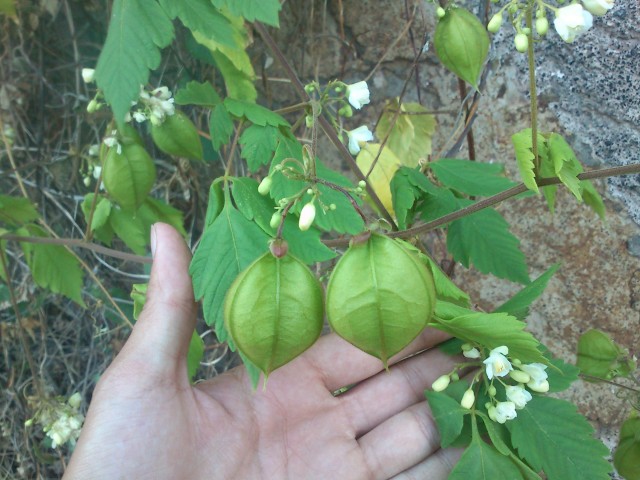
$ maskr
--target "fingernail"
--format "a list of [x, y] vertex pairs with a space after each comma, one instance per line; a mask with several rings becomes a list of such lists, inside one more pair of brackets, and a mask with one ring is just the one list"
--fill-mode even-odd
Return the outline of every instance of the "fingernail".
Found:
[[151, 226], [150, 239], [150, 245], [152, 256], [153, 257], [155, 256], [156, 246], [157, 241], [156, 238], [156, 228], [155, 224]]

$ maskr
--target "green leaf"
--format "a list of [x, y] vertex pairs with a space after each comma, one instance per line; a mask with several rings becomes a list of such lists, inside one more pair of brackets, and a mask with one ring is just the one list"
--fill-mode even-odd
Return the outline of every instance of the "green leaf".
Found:
[[409, 214], [415, 203], [417, 198], [419, 198], [420, 193], [409, 180], [406, 175], [402, 174], [402, 170], [398, 169], [390, 182], [390, 188], [394, 210], [398, 226], [402, 230], [406, 229], [410, 216]]
[[233, 29], [228, 19], [213, 6], [210, 0], [191, 0], [187, 1], [159, 0], [163, 8], [172, 19], [178, 17], [183, 24], [192, 31], [198, 31], [211, 36], [218, 42], [226, 45], [233, 46], [234, 44], [232, 39]]
[[[536, 182], [534, 170], [535, 166], [535, 157], [533, 153], [532, 138], [532, 130], [528, 128], [515, 133], [511, 138], [522, 180], [525, 185], [528, 189], [537, 193], [539, 190]], [[539, 148], [544, 144], [545, 140], [543, 136], [538, 133], [537, 142]]]
[[513, 453], [507, 443], [509, 434], [508, 430], [502, 425], [493, 421], [485, 414], [477, 410], [476, 415], [482, 419], [488, 434], [491, 442], [502, 455], [509, 456]]
[[134, 212], [113, 208], [109, 219], [110, 227], [121, 240], [134, 252], [139, 255], [145, 255], [149, 237], [148, 226], [145, 226], [136, 216]]
[[592, 208], [592, 209], [600, 218], [603, 222], [605, 220], [606, 208], [602, 199], [600, 195], [590, 180], [581, 180], [582, 192], [582, 196], [585, 203]]
[[[79, 263], [75, 256], [64, 247], [60, 245], [38, 244], [25, 242], [21, 242], [21, 246], [34, 281], [38, 286], [66, 296], [81, 306], [87, 308], [82, 298], [83, 273]], [[24, 236], [48, 237], [45, 231], [40, 227], [33, 224], [29, 224], [19, 229], [17, 233]]]
[[326, 261], [336, 257], [337, 253], [322, 243], [321, 238], [321, 232], [315, 228], [311, 228], [306, 231], [300, 231], [298, 224], [298, 219], [291, 216], [287, 216], [283, 229], [283, 237], [288, 243], [290, 252], [305, 263], [310, 264]]
[[14, 197], [0, 194], [0, 221], [10, 225], [17, 226], [22, 225], [31, 221], [35, 220], [40, 216], [29, 199], [22, 197]]
[[270, 125], [262, 126], [255, 124], [246, 128], [238, 140], [242, 147], [241, 154], [242, 158], [246, 159], [249, 171], [254, 172], [258, 170], [260, 166], [270, 163], [278, 143], [279, 132], [277, 128]]
[[498, 452], [496, 448], [484, 442], [479, 434], [475, 417], [472, 418], [472, 439], [471, 443], [464, 452], [456, 465], [451, 472], [448, 478], [450, 480], [518, 480], [523, 478], [521, 473], [517, 466], [512, 462], [510, 458]]
[[500, 164], [496, 164], [482, 163], [474, 161], [455, 159], [440, 159], [429, 164], [439, 181], [446, 186], [469, 195], [478, 196], [491, 196], [501, 192], [517, 185], [517, 183], [513, 182], [504, 176], [504, 167]]
[[245, 269], [248, 265], [267, 250], [268, 236], [254, 223], [248, 220], [229, 203], [228, 199], [220, 214], [203, 234], [200, 244], [193, 257], [190, 268], [194, 286], [194, 293], [197, 300], [203, 299], [203, 310], [206, 323], [214, 327], [218, 340], [222, 342], [231, 340], [225, 328], [222, 313], [224, 298], [228, 289], [239, 273]]
[[382, 144], [367, 143], [362, 148], [358, 154], [356, 159], [357, 165], [361, 172], [365, 175], [369, 172], [377, 157], [377, 162], [368, 177], [369, 184], [373, 189], [386, 210], [393, 214], [392, 194], [390, 188], [390, 184], [397, 170], [401, 164], [400, 160], [389, 148], [385, 147], [380, 151]]
[[560, 135], [555, 133], [551, 133], [547, 141], [548, 150], [550, 159], [554, 167], [555, 173], [562, 182], [573, 194], [579, 202], [582, 202], [581, 187], [581, 182], [576, 176], [583, 172], [583, 168], [575, 156], [574, 152], [564, 138]]
[[170, 44], [174, 35], [173, 24], [156, 1], [152, 0], [115, 0], [112, 9], [112, 15], [106, 40], [99, 57], [95, 74], [98, 87], [103, 91], [105, 99], [111, 106], [118, 125], [122, 126], [126, 114], [129, 110], [132, 102], [138, 98], [141, 85], [147, 84], [150, 70], [156, 69], [160, 64], [160, 50]]
[[151, 135], [156, 146], [162, 151], [170, 155], [178, 157], [184, 157], [199, 160], [203, 160], [203, 148], [197, 128], [183, 112], [176, 110], [174, 115], [166, 116], [163, 122], [159, 125], [151, 124]]
[[506, 312], [523, 321], [528, 315], [530, 305], [542, 294], [551, 278], [560, 267], [560, 263], [556, 263], [550, 267], [547, 271], [542, 274], [535, 280], [521, 290], [505, 303], [495, 309], [494, 312]]
[[215, 149], [219, 150], [221, 146], [229, 143], [230, 137], [234, 130], [234, 126], [233, 121], [227, 110], [223, 104], [218, 104], [212, 111], [210, 119], [210, 125], [209, 125], [212, 144]]
[[275, 127], [284, 126], [289, 126], [288, 122], [279, 115], [260, 105], [247, 101], [230, 98], [225, 98], [224, 104], [229, 113], [238, 118], [245, 118], [254, 124], [262, 126], [270, 125]]
[[189, 379], [192, 380], [196, 373], [199, 366], [204, 353], [204, 340], [200, 337], [196, 331], [194, 331], [191, 338], [187, 354], [187, 367]]
[[218, 178], [211, 183], [209, 191], [208, 203], [205, 220], [205, 229], [209, 228], [222, 211], [225, 202], [224, 197], [224, 193], [222, 187], [222, 178]]
[[103, 180], [107, 193], [125, 210], [135, 210], [143, 203], [155, 182], [156, 176], [156, 170], [153, 161], [144, 148], [136, 143], [121, 146], [122, 153], [118, 153], [116, 148], [111, 148], [107, 154], [103, 167]]
[[146, 302], [146, 298], [148, 287], [148, 282], [143, 284], [132, 284], [132, 290], [130, 296], [134, 303], [133, 310], [133, 316], [135, 320], [138, 320], [139, 316], [143, 309]]
[[463, 313], [448, 319], [446, 314], [442, 315], [442, 308], [446, 306], [452, 306], [443, 302], [438, 302], [436, 306], [436, 313], [429, 325], [446, 332], [456, 337], [471, 343], [478, 343], [489, 349], [493, 349], [505, 344], [509, 349], [509, 355], [520, 360], [525, 363], [549, 363], [538, 349], [539, 342], [528, 332], [524, 330], [526, 324], [505, 313], [481, 313], [459, 308], [454, 313]]
[[[100, 195], [96, 202], [94, 210], [90, 228], [92, 232], [99, 230], [107, 224], [111, 212], [112, 204], [109, 200]], [[81, 205], [86, 220], [88, 223], [91, 208], [93, 204], [94, 193], [86, 194]]]
[[549, 480], [608, 479], [611, 467], [605, 458], [610, 452], [601, 442], [593, 438], [593, 428], [584, 417], [578, 414], [574, 405], [564, 400], [542, 396], [535, 396], [524, 409], [518, 411], [518, 416], [513, 420], [506, 423], [511, 435], [512, 442], [520, 457], [524, 459], [537, 471], [543, 470]]
[[[323, 230], [328, 231], [334, 230], [340, 233], [358, 234], [364, 229], [364, 223], [349, 201], [342, 193], [323, 185], [318, 185], [319, 199], [325, 205], [336, 204], [336, 210], [319, 211], [315, 218], [314, 225]], [[272, 180], [272, 186], [270, 192], [271, 197], [277, 202], [281, 199], [295, 195], [306, 188], [306, 183], [285, 177], [281, 171], [276, 171], [274, 167], [287, 158], [293, 158], [302, 161], [302, 146], [294, 139], [283, 136], [280, 140], [272, 161], [270, 173]], [[316, 172], [318, 177], [343, 187], [353, 188], [352, 182], [347, 178], [323, 165], [320, 161], [316, 158]], [[307, 194], [289, 211], [298, 215], [302, 207], [311, 197]], [[301, 170], [298, 165], [291, 163], [287, 165], [301, 173]]]
[[[432, 151], [431, 140], [436, 128], [436, 121], [434, 116], [426, 113], [427, 111], [423, 106], [417, 103], [404, 103], [399, 106], [398, 101], [394, 99], [386, 105], [375, 131], [377, 138], [381, 140], [388, 136], [386, 145], [399, 159], [402, 164], [412, 168], [418, 166], [420, 159], [427, 159]], [[393, 127], [391, 123], [399, 108], [400, 112]]]
[[237, 68], [229, 57], [219, 51], [213, 51], [212, 54], [214, 60], [223, 77], [228, 97], [244, 101], [255, 102], [257, 96], [257, 92], [253, 83], [254, 79], [253, 75], [249, 75]]
[[209, 82], [200, 83], [196, 81], [191, 81], [183, 88], [177, 92], [174, 98], [176, 104], [181, 105], [197, 105], [214, 108], [222, 102], [217, 92]]
[[592, 329], [581, 335], [578, 342], [577, 357], [577, 367], [585, 374], [591, 376], [609, 380], [617, 376], [626, 376], [636, 368], [636, 364], [625, 349], [616, 344], [608, 334], [596, 329]]
[[632, 411], [631, 415], [623, 424], [620, 431], [620, 440], [614, 454], [614, 464], [618, 473], [628, 480], [636, 480], [640, 478], [640, 419], [637, 415], [636, 411]]
[[279, 0], [212, 0], [212, 3], [219, 8], [227, 8], [235, 15], [240, 15], [250, 22], [259, 21], [275, 27], [279, 27], [279, 21], [278, 16], [281, 6]]
[[[525, 256], [519, 248], [519, 241], [509, 230], [509, 225], [497, 211], [491, 208], [487, 208], [452, 222], [449, 227], [447, 237], [447, 248], [457, 262], [461, 262], [467, 269], [472, 261], [476, 269], [483, 273], [492, 273], [498, 277], [525, 284], [530, 282]], [[467, 201], [459, 200], [461, 207], [471, 203]]]
[[471, 85], [477, 90], [479, 77], [489, 50], [489, 38], [485, 28], [475, 15], [462, 8], [453, 7], [447, 10], [445, 16], [438, 21], [434, 37], [434, 44], [437, 56], [446, 68]]
[[15, 0], [0, 0], [0, 14], [6, 14], [7, 16], [16, 17]]
[[456, 440], [462, 430], [465, 415], [470, 413], [470, 410], [464, 408], [454, 399], [443, 393], [426, 390], [425, 394], [432, 412], [433, 417], [436, 422], [440, 436], [442, 449], [450, 446], [452, 442]]
[[182, 212], [160, 200], [155, 199], [151, 197], [147, 198], [136, 214], [137, 218], [145, 225], [146, 236], [149, 237], [151, 226], [155, 223], [160, 221], [168, 224], [175, 228], [181, 235], [186, 236], [186, 232], [184, 228], [184, 220]]

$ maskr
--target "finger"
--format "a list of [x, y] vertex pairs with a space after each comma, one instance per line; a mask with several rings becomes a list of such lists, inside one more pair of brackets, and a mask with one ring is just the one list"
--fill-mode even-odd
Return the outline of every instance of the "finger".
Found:
[[362, 437], [358, 441], [369, 471], [376, 473], [374, 478], [385, 479], [390, 478], [421, 462], [439, 450], [440, 437], [427, 402], [423, 401], [412, 406], [395, 415]]
[[[302, 355], [319, 373], [326, 387], [332, 392], [342, 387], [360, 382], [378, 373], [383, 370], [383, 365], [380, 360], [360, 350], [335, 334], [330, 334], [320, 338], [313, 347]], [[390, 359], [389, 366], [408, 356], [432, 347], [450, 338], [449, 334], [428, 327], [402, 351]]]
[[424, 390], [429, 387], [439, 376], [451, 371], [458, 358], [447, 355], [435, 348], [409, 358], [393, 366], [389, 372], [384, 371], [358, 385], [346, 393], [338, 397], [343, 406], [346, 416], [351, 419], [353, 427], [357, 438], [397, 413], [420, 401], [425, 401]]
[[122, 353], [128, 357], [142, 360], [148, 368], [153, 368], [156, 373], [167, 374], [176, 373], [186, 376], [186, 355], [195, 325], [197, 309], [194, 299], [191, 279], [188, 272], [191, 254], [180, 234], [169, 225], [157, 223], [152, 227], [151, 238], [153, 261], [145, 306]]
[[426, 478], [433, 480], [446, 480], [465, 449], [459, 448], [447, 448], [445, 449], [440, 449], [420, 463], [397, 475], [391, 480], [422, 480]]

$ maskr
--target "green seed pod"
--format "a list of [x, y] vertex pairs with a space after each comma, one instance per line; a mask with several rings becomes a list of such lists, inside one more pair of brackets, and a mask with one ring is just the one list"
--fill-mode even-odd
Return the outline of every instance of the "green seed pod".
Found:
[[170, 155], [181, 157], [185, 157], [199, 160], [203, 160], [203, 149], [197, 129], [191, 121], [183, 112], [176, 110], [174, 115], [166, 116], [164, 121], [159, 125], [151, 125], [151, 134], [154, 142], [159, 149]]
[[227, 293], [224, 305], [224, 317], [226, 327], [238, 349], [267, 376], [276, 369], [292, 360], [312, 345], [320, 335], [322, 329], [324, 312], [322, 286], [306, 265], [301, 261], [289, 254], [276, 258], [272, 253], [268, 252], [253, 263], [237, 277]]
[[340, 336], [362, 350], [380, 359], [386, 367], [390, 357], [402, 350], [423, 330], [433, 314], [435, 303], [435, 290], [432, 274], [419, 259], [397, 242], [383, 235], [371, 234], [366, 242], [353, 244], [339, 261], [332, 273], [327, 289], [327, 317], [332, 328]]
[[109, 194], [124, 210], [136, 210], [143, 203], [155, 182], [156, 176], [156, 170], [152, 159], [143, 147], [137, 143], [133, 143], [121, 145], [121, 153], [118, 153], [117, 148], [111, 148], [106, 155], [103, 167], [102, 176], [105, 188]]

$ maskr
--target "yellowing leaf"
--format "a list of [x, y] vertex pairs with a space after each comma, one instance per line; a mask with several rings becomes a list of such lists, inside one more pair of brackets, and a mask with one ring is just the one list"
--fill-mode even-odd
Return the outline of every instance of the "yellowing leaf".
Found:
[[[400, 159], [386, 146], [382, 151], [368, 179], [369, 182], [385, 208], [393, 215], [393, 205], [390, 184], [395, 173], [401, 165]], [[381, 145], [379, 144], [366, 144], [359, 153], [356, 159], [357, 164], [360, 170], [366, 175], [369, 171], [375, 160]]]
[[[397, 100], [392, 100], [388, 104], [376, 128], [376, 137], [382, 139], [389, 135], [386, 145], [398, 158], [402, 164], [411, 167], [416, 167], [420, 159], [427, 159], [432, 150], [432, 139], [436, 126], [436, 121], [434, 116], [426, 113], [427, 111], [423, 106], [417, 103], [404, 103], [399, 105]], [[395, 123], [392, 128], [392, 121], [399, 108], [400, 112]]]

